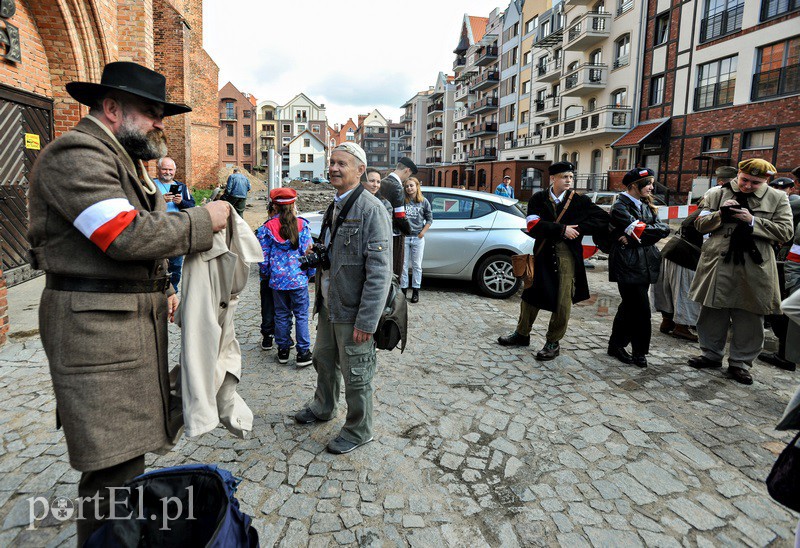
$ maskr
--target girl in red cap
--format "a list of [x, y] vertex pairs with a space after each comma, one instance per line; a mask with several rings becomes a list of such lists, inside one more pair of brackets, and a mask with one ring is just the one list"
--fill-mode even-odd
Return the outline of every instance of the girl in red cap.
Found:
[[295, 321], [297, 355], [296, 362], [298, 367], [304, 367], [312, 364], [308, 317], [309, 302], [308, 285], [309, 278], [315, 274], [315, 269], [301, 270], [299, 260], [313, 243], [307, 219], [296, 216], [295, 205], [297, 194], [293, 188], [280, 188], [270, 191], [270, 213], [274, 215], [257, 230], [256, 235], [261, 243], [265, 259], [260, 265], [261, 277], [269, 279], [269, 286], [272, 290], [275, 313], [275, 342], [278, 348], [278, 363], [287, 364], [292, 344], [291, 331], [292, 315]]

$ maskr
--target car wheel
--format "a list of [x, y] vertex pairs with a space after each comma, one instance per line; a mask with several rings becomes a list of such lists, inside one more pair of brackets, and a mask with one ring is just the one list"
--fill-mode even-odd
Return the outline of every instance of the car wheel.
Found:
[[509, 256], [498, 254], [485, 258], [479, 265], [475, 274], [475, 279], [479, 289], [485, 295], [492, 298], [507, 298], [516, 293], [522, 281], [513, 276], [512, 264]]

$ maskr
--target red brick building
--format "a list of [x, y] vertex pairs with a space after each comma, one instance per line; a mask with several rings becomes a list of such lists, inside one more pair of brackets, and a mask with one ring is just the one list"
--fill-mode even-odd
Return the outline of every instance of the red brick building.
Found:
[[610, 186], [635, 164], [650, 167], [657, 172], [659, 182], [669, 189], [670, 201], [684, 204], [689, 191], [696, 197], [712, 184], [716, 167], [736, 164], [744, 158], [763, 157], [776, 166], [780, 176], [786, 176], [800, 161], [800, 4], [776, 0], [730, 0], [712, 3], [698, 0], [649, 1], [641, 84], [639, 125], [612, 145], [615, 150], [615, 171], [610, 172]]
[[256, 98], [250, 94], [241, 92], [230, 82], [229, 82], [219, 90], [219, 161], [221, 167], [242, 167], [249, 172], [257, 165], [257, 135]]
[[202, 48], [203, 16], [201, 0], [7, 0], [2, 5], [7, 9], [0, 18], [0, 32], [6, 35], [18, 28], [18, 41], [11, 39], [12, 47], [0, 42], [0, 150], [11, 151], [0, 159], [0, 243], [2, 247], [2, 267], [0, 285], [0, 344], [4, 343], [8, 328], [6, 287], [35, 276], [25, 257], [27, 224], [26, 195], [29, 171], [41, 147], [74, 126], [87, 111], [65, 92], [65, 83], [72, 81], [99, 81], [105, 63], [121, 60], [135, 61], [167, 75], [167, 94], [170, 101], [187, 103], [195, 108], [191, 114], [170, 119], [166, 123], [171, 155], [177, 162], [178, 178], [190, 184], [213, 184], [218, 164], [218, 115], [216, 101], [218, 67]]

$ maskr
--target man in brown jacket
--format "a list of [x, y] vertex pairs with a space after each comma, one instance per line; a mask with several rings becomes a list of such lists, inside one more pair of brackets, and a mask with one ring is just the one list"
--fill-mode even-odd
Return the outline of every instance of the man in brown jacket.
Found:
[[71, 465], [82, 473], [78, 490], [83, 506], [77, 526], [80, 546], [109, 514], [109, 490], [144, 471], [144, 453], [166, 447], [183, 421], [171, 420], [167, 363], [167, 319], [174, 315], [178, 300], [166, 279], [166, 258], [210, 249], [213, 233], [225, 227], [230, 208], [224, 202], [167, 214], [164, 200], [147, 174], [144, 162], [166, 155], [163, 117], [191, 111], [189, 107], [165, 101], [165, 76], [133, 63], [119, 62], [106, 65], [100, 84], [71, 82], [66, 91], [91, 110], [73, 129], [48, 145], [40, 154], [32, 171], [29, 193], [29, 239], [32, 264], [47, 274], [39, 311], [41, 337], [49, 363], [57, 405], [57, 422], [63, 426]]
[[793, 234], [791, 210], [786, 195], [769, 187], [766, 183], [776, 171], [773, 165], [763, 159], [748, 159], [739, 163], [738, 177], [727, 184], [710, 189], [703, 198], [703, 208], [694, 225], [698, 231], [710, 237], [703, 245], [700, 258], [689, 296], [702, 305], [696, 326], [702, 355], [689, 359], [689, 366], [699, 369], [721, 367], [729, 329], [732, 330], [728, 373], [731, 378], [742, 384], [753, 384], [750, 370], [764, 343], [763, 315], [780, 312], [779, 281], [773, 246], [791, 239]]

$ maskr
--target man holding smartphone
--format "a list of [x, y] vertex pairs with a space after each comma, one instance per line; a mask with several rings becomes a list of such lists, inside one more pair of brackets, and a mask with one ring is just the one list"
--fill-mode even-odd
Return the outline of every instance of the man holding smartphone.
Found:
[[[176, 172], [176, 164], [170, 157], [166, 156], [159, 159], [157, 163], [158, 178], [154, 179], [155, 184], [163, 196], [166, 203], [167, 211], [177, 212], [196, 206], [195, 201], [188, 189], [187, 185], [174, 180]], [[169, 268], [168, 276], [172, 285], [177, 293], [182, 270], [184, 256], [168, 258]]]

